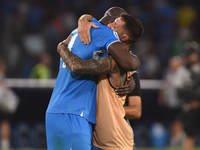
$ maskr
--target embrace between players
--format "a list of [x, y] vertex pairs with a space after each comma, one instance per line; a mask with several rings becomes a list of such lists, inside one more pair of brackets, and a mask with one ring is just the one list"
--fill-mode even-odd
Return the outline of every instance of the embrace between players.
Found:
[[60, 68], [57, 79], [46, 114], [46, 123], [47, 145], [48, 150], [103, 150], [132, 150], [134, 144], [132, 127], [124, 119], [126, 112], [123, 106], [125, 102], [125, 95], [131, 92], [135, 88], [135, 83], [132, 78], [127, 78], [131, 76], [131, 71], [135, 70], [139, 67], [140, 63], [137, 57], [128, 51], [129, 47], [140, 38], [143, 32], [143, 27], [140, 21], [126, 13], [122, 8], [116, 7], [111, 7], [99, 21], [89, 15], [84, 15], [80, 17], [78, 30], [74, 30], [69, 37], [58, 45], [57, 50], [61, 57], [60, 64]]

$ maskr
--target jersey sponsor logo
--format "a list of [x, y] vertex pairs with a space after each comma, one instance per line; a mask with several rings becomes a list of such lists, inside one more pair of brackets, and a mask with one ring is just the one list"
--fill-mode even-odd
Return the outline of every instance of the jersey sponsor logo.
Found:
[[118, 35], [117, 32], [113, 31], [114, 34], [117, 39], [120, 40]]

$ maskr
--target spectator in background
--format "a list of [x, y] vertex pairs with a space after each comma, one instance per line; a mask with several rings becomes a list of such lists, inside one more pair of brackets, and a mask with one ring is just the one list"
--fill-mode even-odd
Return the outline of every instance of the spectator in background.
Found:
[[165, 120], [164, 122], [168, 124], [169, 123], [170, 125], [175, 118], [176, 116], [180, 111], [181, 107], [181, 102], [177, 96], [175, 87], [174, 83], [175, 79], [175, 75], [177, 70], [182, 64], [182, 60], [180, 56], [174, 56], [169, 60], [168, 67], [165, 72], [164, 75], [163, 79], [164, 81], [161, 87], [161, 89], [159, 93], [158, 104], [160, 107], [164, 107], [165, 111]]
[[176, 88], [178, 93], [178, 97], [182, 100], [183, 104], [184, 102], [183, 106], [184, 114], [183, 112], [184, 129], [186, 133], [185, 148], [187, 150], [191, 150], [194, 148], [195, 144], [195, 137], [198, 132], [200, 128], [200, 76], [200, 72], [199, 51], [199, 47], [197, 43], [196, 42], [192, 42], [188, 44], [190, 45], [189, 46], [185, 51], [183, 56], [184, 60], [184, 65], [180, 67], [177, 71], [174, 83], [175, 83]]
[[164, 108], [164, 123], [171, 132], [170, 143], [169, 143], [171, 147], [183, 147], [185, 137], [185, 133], [183, 131], [183, 127], [181, 119], [181, 107], [182, 105], [180, 100], [177, 95], [174, 83], [175, 81], [175, 76], [176, 72], [178, 69], [182, 64], [182, 60], [180, 56], [174, 56], [169, 60], [168, 67], [164, 75], [163, 82], [161, 89], [159, 93], [158, 101], [158, 105], [162, 108]]
[[52, 74], [51, 68], [50, 68], [52, 61], [52, 60], [51, 56], [47, 53], [43, 53], [39, 55], [39, 58], [40, 62], [33, 67], [30, 74], [30, 78], [39, 79], [47, 79], [51, 78]]
[[176, 119], [172, 122], [171, 126], [172, 126], [170, 139], [169, 140], [169, 146], [172, 147], [177, 147], [181, 148], [180, 147], [182, 148], [184, 146], [185, 138], [186, 140], [186, 135], [183, 129], [183, 125], [182, 121], [178, 118], [179, 119], [174, 118]]
[[197, 20], [198, 15], [195, 9], [191, 4], [190, 2], [185, 1], [183, 5], [184, 6], [182, 6], [177, 10], [178, 12], [177, 11], [177, 16], [178, 22], [180, 27], [189, 27], [194, 24]]
[[[12, 39], [17, 39], [16, 46], [19, 47], [16, 51], [15, 59], [19, 59], [18, 62], [13, 63], [11, 69], [9, 60], [7, 60], [9, 68], [7, 72], [7, 77], [11, 77], [15, 78], [20, 77], [28, 77], [23, 75], [23, 68], [21, 69], [27, 62], [18, 58], [25, 58], [27, 54], [31, 58], [35, 59], [35, 48], [33, 53], [26, 47], [27, 39], [31, 39], [31, 43], [36, 42], [39, 44], [30, 44], [34, 47], [48, 49], [48, 52], [53, 56], [54, 62], [52, 66], [53, 77], [56, 77], [58, 70], [57, 66], [59, 61], [55, 54], [55, 48], [60, 41], [70, 34], [72, 28], [76, 28], [76, 21], [81, 14], [88, 13], [95, 14], [95, 18], [100, 17], [107, 8], [118, 5], [130, 11], [131, 15], [140, 19], [144, 25], [145, 31], [143, 37], [147, 38], [147, 42], [150, 42], [153, 46], [153, 51], [148, 52], [148, 60], [145, 59], [146, 53], [142, 53], [142, 57], [139, 57], [141, 61], [141, 66], [138, 71], [141, 79], [160, 79], [161, 73], [167, 65], [168, 60], [171, 56], [180, 54], [184, 42], [192, 38], [199, 39], [199, 26], [200, 22], [198, 19], [200, 12], [198, 8], [200, 1], [185, 1], [177, 0], [179, 1], [165, 0], [153, 0], [149, 1], [145, 0], [137, 1], [139, 0], [126, 0], [122, 2], [118, 0], [108, 0], [110, 1], [103, 0], [99, 1], [89, 0], [85, 4], [83, 0], [67, 1], [62, 0], [52, 1], [46, 1], [2, 0], [0, 2], [0, 46], [9, 46]], [[0, 55], [8, 59], [4, 56], [11, 55], [6, 51], [0, 51]], [[45, 41], [43, 45], [41, 39]]]
[[175, 38], [172, 44], [173, 46], [172, 45], [173, 52], [172, 50], [172, 55], [179, 55], [183, 53], [184, 47], [184, 43], [191, 40], [195, 37], [195, 33], [196, 34], [198, 35], [198, 31], [196, 27], [198, 22], [198, 15], [199, 15], [197, 11], [192, 3], [188, 1], [183, 1], [183, 4], [178, 7], [177, 10], [177, 15], [176, 13], [177, 19], [177, 25], [178, 25], [176, 30], [174, 31], [177, 31]]

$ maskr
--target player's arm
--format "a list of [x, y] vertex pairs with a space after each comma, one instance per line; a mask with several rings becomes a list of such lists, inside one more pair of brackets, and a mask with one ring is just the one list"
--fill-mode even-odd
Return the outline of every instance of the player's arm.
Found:
[[128, 94], [132, 92], [135, 88], [135, 81], [134, 81], [132, 76], [128, 76], [130, 77], [127, 77], [125, 84], [125, 85], [118, 87], [116, 87], [115, 91], [117, 95], [121, 96], [120, 97]]
[[80, 38], [83, 43], [88, 45], [91, 41], [90, 33], [90, 29], [91, 27], [95, 28], [99, 28], [99, 27], [95, 25], [95, 24], [91, 22], [93, 18], [92, 16], [88, 14], [85, 14], [81, 16], [78, 21], [78, 33], [80, 37]]
[[123, 43], [119, 42], [114, 42], [116, 43], [112, 43], [108, 48], [109, 53], [112, 55], [112, 56], [122, 67], [123, 68], [127, 71], [133, 71], [138, 69], [140, 65], [140, 62], [138, 58], [129, 51], [127, 49]]
[[124, 106], [125, 112], [125, 118], [130, 119], [139, 119], [141, 117], [142, 111], [142, 101], [141, 97], [142, 95], [140, 85], [139, 77], [137, 72], [134, 72], [132, 76], [135, 82], [135, 88], [131, 93], [127, 95], [128, 105], [126, 106]]
[[124, 106], [125, 112], [125, 118], [130, 119], [139, 119], [141, 116], [142, 108], [141, 97], [139, 96], [129, 96], [128, 99], [129, 104], [128, 106]]
[[[114, 73], [119, 71], [119, 69], [118, 65], [114, 59], [109, 55], [102, 58], [98, 60], [92, 59], [83, 60], [74, 54], [68, 49], [67, 45], [71, 37], [70, 35], [69, 37], [58, 45], [57, 50], [62, 58], [67, 67], [73, 72], [79, 74], [95, 74], [110, 73]], [[128, 77], [127, 82], [124, 86], [116, 88], [116, 94], [120, 96], [124, 96], [132, 91], [135, 87], [135, 83], [133, 80], [133, 78], [129, 78]]]
[[79, 18], [78, 23], [79, 23], [84, 20], [88, 21], [86, 22], [91, 22], [93, 18], [94, 17], [88, 14], [85, 14], [83, 15]]
[[66, 40], [60, 43], [57, 48], [58, 53], [59, 53], [67, 67], [74, 73], [79, 74], [97, 74], [111, 73], [115, 73], [119, 71], [118, 65], [114, 59], [110, 55], [103, 57], [100, 59], [99, 60], [91, 59], [84, 60], [74, 54], [68, 49], [67, 45], [71, 37], [70, 35]]
[[[116, 43], [112, 43], [108, 48], [109, 53], [110, 53], [115, 60], [119, 63], [122, 68], [123, 68], [127, 71], [131, 71], [136, 70], [138, 69], [140, 65], [140, 61], [139, 60], [136, 56], [129, 52], [125, 46], [122, 42], [114, 42]], [[88, 44], [90, 43], [87, 43], [91, 41], [90, 36], [90, 31], [89, 33], [91, 26], [91, 21], [93, 17], [89, 15], [84, 15], [80, 17], [78, 24], [78, 30], [81, 41]]]

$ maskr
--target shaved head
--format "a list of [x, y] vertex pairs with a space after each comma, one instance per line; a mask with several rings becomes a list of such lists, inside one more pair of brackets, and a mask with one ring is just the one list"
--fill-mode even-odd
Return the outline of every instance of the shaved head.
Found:
[[118, 7], [114, 6], [116, 7], [112, 7], [106, 11], [103, 17], [99, 20], [101, 24], [102, 23], [104, 25], [106, 25], [112, 22], [117, 18], [121, 16], [120, 15], [123, 13], [127, 13], [126, 14], [128, 13], [122, 8]]

